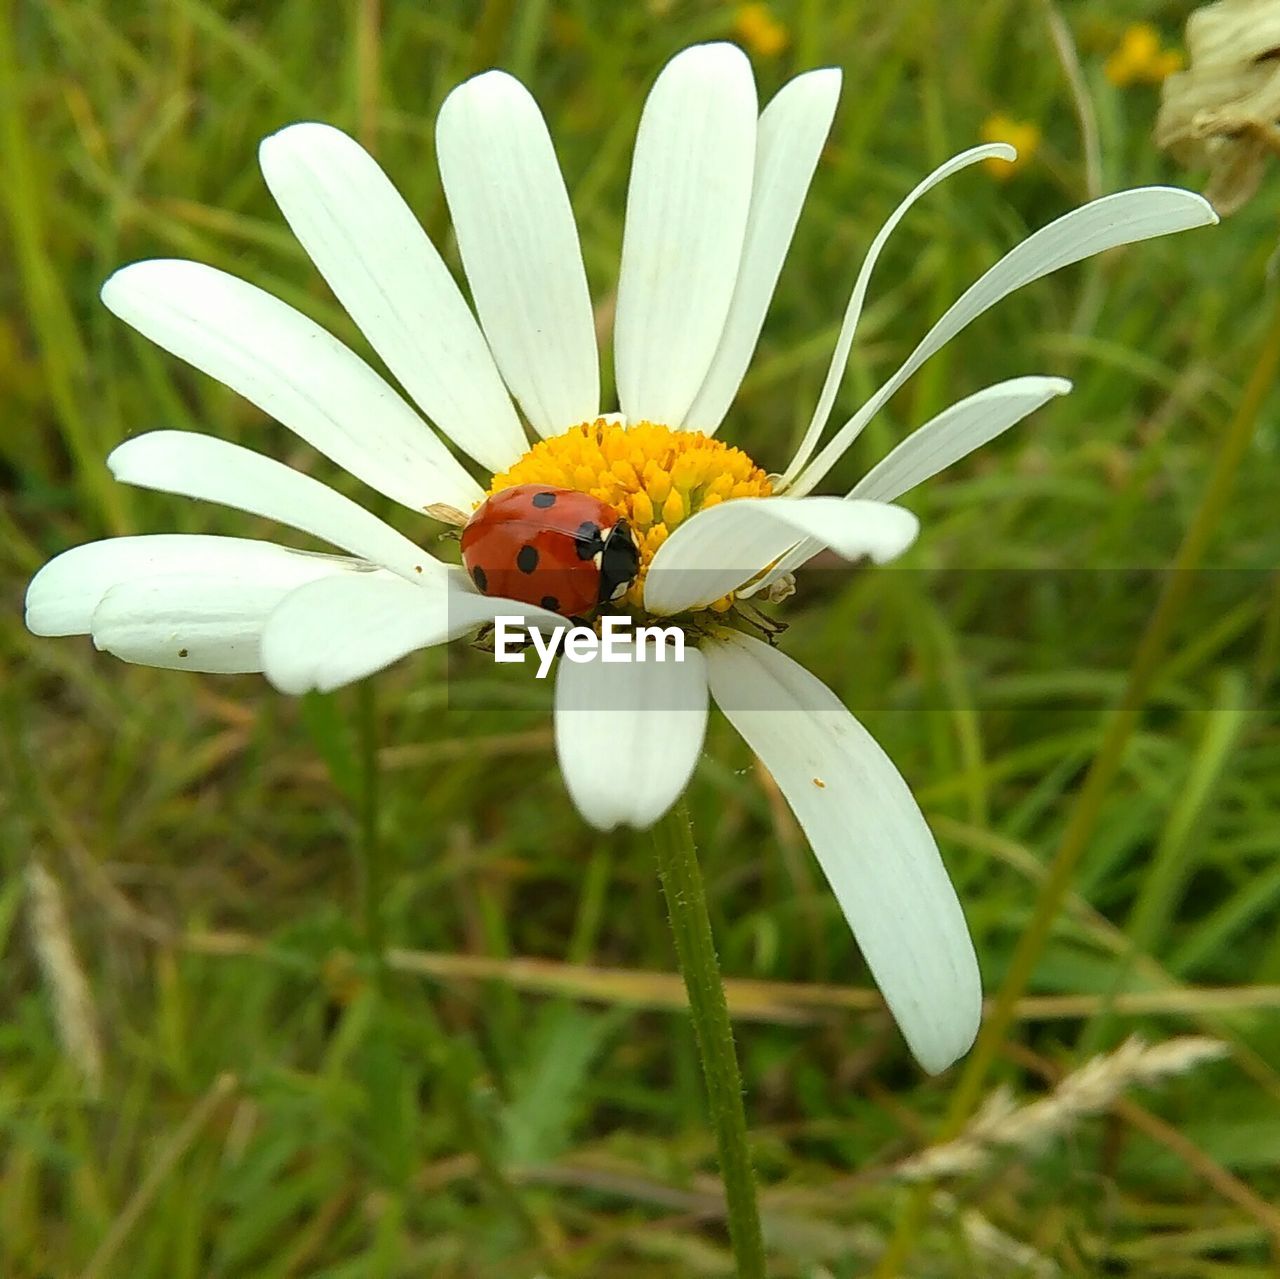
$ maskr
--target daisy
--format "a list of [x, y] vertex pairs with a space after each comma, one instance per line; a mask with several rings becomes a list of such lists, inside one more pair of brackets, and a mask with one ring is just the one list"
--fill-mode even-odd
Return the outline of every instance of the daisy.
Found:
[[[362, 482], [423, 518], [422, 538], [438, 533], [427, 513], [474, 509], [487, 492], [529, 482], [593, 492], [631, 522], [640, 550], [640, 575], [627, 601], [639, 616], [676, 619], [696, 642], [682, 663], [558, 663], [554, 738], [567, 789], [584, 818], [602, 829], [653, 824], [683, 792], [701, 749], [713, 699], [774, 776], [801, 824], [911, 1051], [928, 1072], [941, 1071], [972, 1044], [980, 1014], [980, 976], [963, 915], [935, 843], [905, 781], [869, 734], [818, 679], [738, 623], [738, 599], [759, 591], [783, 595], [790, 574], [820, 549], [885, 563], [913, 543], [918, 521], [895, 500], [1070, 388], [1061, 378], [1021, 377], [989, 387], [950, 407], [906, 438], [846, 494], [817, 496], [818, 487], [873, 415], [934, 352], [1012, 290], [1106, 249], [1216, 221], [1200, 197], [1168, 187], [1126, 191], [1091, 202], [1037, 232], [994, 265], [937, 321], [902, 365], [849, 420], [827, 431], [874, 266], [887, 238], [919, 196], [968, 165], [1015, 154], [1002, 142], [976, 147], [943, 164], [908, 195], [873, 241], [859, 273], [813, 417], [792, 459], [774, 474], [716, 437], [750, 360], [836, 105], [841, 73], [829, 68], [796, 76], [760, 112], [750, 64], [736, 46], [709, 43], [682, 51], [661, 72], [642, 111], [628, 193], [613, 342], [619, 411], [602, 415], [595, 323], [573, 213], [548, 130], [533, 97], [511, 76], [491, 70], [453, 90], [436, 122], [439, 167], [474, 311], [411, 211], [372, 158], [345, 134], [317, 122], [290, 126], [261, 143], [261, 171], [288, 224], [402, 391], [310, 319], [241, 279], [192, 261], [144, 261], [118, 271], [101, 292], [108, 308], [163, 348], [230, 386]], [[337, 689], [424, 647], [469, 634], [501, 613], [562, 622], [549, 612], [483, 596], [463, 573], [322, 482], [257, 453], [207, 435], [162, 430], [128, 440], [108, 458], [119, 481], [232, 506], [323, 540], [343, 553], [317, 554], [244, 538], [171, 534], [116, 538], [68, 550], [36, 574], [27, 597], [27, 625], [38, 635], [90, 634], [98, 647], [131, 662], [206, 672], [260, 672], [285, 693]]]

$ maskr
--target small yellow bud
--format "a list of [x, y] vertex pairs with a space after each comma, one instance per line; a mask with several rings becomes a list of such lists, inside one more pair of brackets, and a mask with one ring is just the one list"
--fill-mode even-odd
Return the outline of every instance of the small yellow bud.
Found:
[[676, 526], [685, 518], [685, 504], [678, 491], [673, 488], [667, 496], [662, 506], [662, 521], [669, 528]]
[[639, 528], [646, 529], [653, 523], [654, 515], [654, 508], [648, 493], [640, 489], [631, 496], [631, 515], [633, 523]]
[[653, 502], [659, 506], [664, 502], [671, 490], [671, 476], [666, 472], [662, 470], [653, 462], [646, 466], [644, 473], [645, 488]]

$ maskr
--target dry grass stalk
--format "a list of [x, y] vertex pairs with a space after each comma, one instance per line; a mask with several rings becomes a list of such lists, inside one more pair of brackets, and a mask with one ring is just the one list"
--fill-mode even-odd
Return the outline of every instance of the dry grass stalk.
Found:
[[971, 1249], [983, 1257], [991, 1269], [983, 1273], [998, 1274], [1014, 1274], [1031, 1279], [1054, 1279], [1062, 1273], [1056, 1263], [1033, 1248], [1001, 1230], [975, 1208], [961, 1206], [954, 1197], [943, 1191], [933, 1195], [933, 1204], [956, 1219]]
[[1049, 31], [1074, 103], [1081, 131], [1085, 163], [1086, 191], [1091, 200], [1099, 197], [1104, 193], [1100, 137], [1096, 114], [1084, 75], [1074, 37], [1070, 26], [1063, 17], [1054, 0], [1043, 0]]
[[1151, 1046], [1135, 1035], [1111, 1053], [1097, 1056], [1060, 1081], [1048, 1095], [1020, 1107], [1003, 1087], [992, 1093], [965, 1130], [956, 1140], [922, 1151], [895, 1166], [890, 1172], [895, 1179], [913, 1181], [976, 1173], [984, 1169], [1001, 1149], [1031, 1152], [1042, 1148], [1049, 1140], [1072, 1130], [1079, 1122], [1108, 1108], [1125, 1090], [1136, 1085], [1150, 1085], [1226, 1055], [1230, 1047], [1210, 1037], [1184, 1036]]
[[83, 1079], [87, 1092], [95, 1099], [101, 1095], [103, 1068], [98, 1016], [89, 985], [76, 953], [61, 888], [56, 879], [35, 859], [27, 867], [26, 877], [30, 901], [30, 921], [34, 946], [40, 966], [52, 994], [56, 1026], [64, 1051]]

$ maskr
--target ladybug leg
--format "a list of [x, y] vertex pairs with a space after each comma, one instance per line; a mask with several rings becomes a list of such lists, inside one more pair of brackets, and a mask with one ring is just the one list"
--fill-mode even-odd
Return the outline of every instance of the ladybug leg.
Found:
[[764, 639], [772, 646], [776, 645], [778, 637], [789, 628], [789, 623], [776, 620], [763, 613], [758, 609], [740, 600], [735, 602], [735, 610], [742, 619], [754, 628], [760, 631]]
[[[495, 638], [496, 626], [491, 622], [486, 622], [481, 627], [471, 642], [471, 647], [479, 651], [491, 654], [496, 652], [496, 642]], [[526, 630], [524, 640], [516, 647], [517, 651], [528, 651], [533, 645], [532, 639]], [[511, 652], [512, 638], [507, 637], [508, 651]]]

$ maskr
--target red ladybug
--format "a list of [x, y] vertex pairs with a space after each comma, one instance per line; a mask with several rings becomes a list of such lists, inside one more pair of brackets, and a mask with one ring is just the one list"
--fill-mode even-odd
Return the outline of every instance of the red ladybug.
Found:
[[463, 563], [480, 593], [538, 605], [569, 617], [583, 615], [599, 605], [619, 599], [637, 578], [640, 557], [628, 522], [602, 501], [584, 492], [532, 484], [511, 487], [489, 497], [471, 516], [460, 535]]

